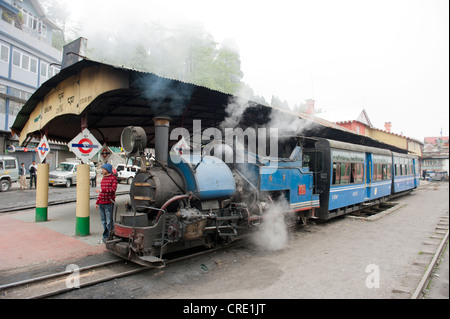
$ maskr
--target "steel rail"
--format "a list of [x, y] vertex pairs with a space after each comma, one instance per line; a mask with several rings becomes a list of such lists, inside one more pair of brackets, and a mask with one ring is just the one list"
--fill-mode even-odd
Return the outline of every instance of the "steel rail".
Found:
[[[134, 265], [139, 268], [129, 270], [104, 277], [104, 278], [95, 279], [87, 282], [81, 283], [76, 287], [67, 287], [53, 291], [40, 293], [26, 298], [27, 299], [38, 299], [45, 298], [65, 293], [77, 289], [79, 289], [124, 277], [156, 268], [149, 266], [142, 266], [131, 262], [130, 265]], [[70, 270], [67, 271], [56, 273], [21, 281], [16, 282], [0, 286], [1, 290], [22, 286], [29, 284], [33, 284], [50, 279], [72, 274], [74, 271]], [[239, 246], [243, 242], [239, 240], [229, 244], [195, 253], [171, 259], [166, 261], [166, 265], [208, 254], [213, 252], [227, 248], [233, 248]], [[122, 259], [118, 259], [84, 267], [77, 269], [79, 272], [102, 267], [112, 264], [115, 264], [121, 262], [129, 262], [126, 260]]]
[[438, 248], [426, 270], [418, 286], [412, 295], [411, 299], [418, 299], [424, 292], [425, 287], [427, 284], [441, 254], [448, 240], [449, 235], [449, 231], [448, 229]]
[[[38, 277], [32, 278], [3, 285], [0, 286], [0, 290], [2, 290], [16, 287], [34, 283], [38, 282], [67, 275], [69, 275], [75, 271], [73, 270], [66, 270], [66, 271], [50, 274]], [[119, 262], [124, 260], [120, 259], [116, 259], [96, 264], [95, 264], [79, 268], [78, 271], [84, 271], [106, 266], [112, 264], [118, 263]]]

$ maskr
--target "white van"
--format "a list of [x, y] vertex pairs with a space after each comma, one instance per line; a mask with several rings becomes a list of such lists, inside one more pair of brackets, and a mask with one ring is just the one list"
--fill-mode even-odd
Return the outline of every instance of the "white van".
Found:
[[140, 167], [135, 165], [132, 165], [118, 164], [115, 168], [117, 172], [117, 178], [118, 182], [125, 181], [126, 181], [127, 184], [131, 184], [132, 181], [136, 174], [136, 173], [140, 171]]
[[5, 192], [9, 190], [13, 182], [17, 182], [19, 179], [19, 166], [16, 158], [11, 156], [6, 156], [0, 155], [0, 192]]
[[[77, 180], [77, 176], [76, 172], [77, 166], [82, 163], [79, 161], [68, 161], [64, 162], [61, 162], [58, 166], [55, 171], [51, 171], [49, 174], [49, 185], [65, 185], [66, 187], [70, 187], [75, 184], [76, 184]], [[96, 178], [96, 171], [94, 163], [89, 163], [90, 167], [90, 179], [92, 184], [92, 180]]]

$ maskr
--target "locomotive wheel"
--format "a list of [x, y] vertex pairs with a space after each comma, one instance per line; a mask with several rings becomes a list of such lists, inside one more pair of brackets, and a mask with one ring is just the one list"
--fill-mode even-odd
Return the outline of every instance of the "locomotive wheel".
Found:
[[296, 231], [298, 223], [298, 218], [296, 213], [287, 213], [285, 216], [285, 221], [288, 233], [292, 233]]

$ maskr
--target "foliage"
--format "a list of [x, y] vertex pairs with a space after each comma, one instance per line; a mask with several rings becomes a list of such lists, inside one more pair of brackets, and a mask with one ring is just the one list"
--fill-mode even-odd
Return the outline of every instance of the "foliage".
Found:
[[126, 61], [120, 61], [120, 63], [139, 70], [152, 72], [159, 75], [184, 81], [207, 87], [227, 93], [234, 94], [238, 92], [243, 74], [240, 67], [241, 65], [239, 52], [223, 45], [218, 45], [210, 34], [204, 30], [202, 25], [195, 23], [181, 24], [171, 30], [157, 23], [145, 26], [147, 37], [141, 38], [134, 48], [134, 54]]
[[95, 33], [90, 33], [80, 25], [70, 23], [70, 12], [58, 0], [42, 0], [41, 2], [45, 8], [49, 18], [62, 27], [62, 33], [54, 32], [53, 45], [61, 49], [63, 45], [68, 43], [81, 36], [89, 39], [87, 54], [89, 58], [107, 63], [131, 68], [141, 71], [154, 73], [161, 76], [180, 80], [234, 95], [240, 94], [245, 89], [247, 98], [267, 105], [263, 97], [255, 96], [252, 89], [242, 82], [243, 74], [238, 46], [232, 41], [226, 40], [219, 44], [210, 33], [206, 31], [200, 22], [185, 22], [169, 27], [157, 21], [150, 21], [142, 25], [138, 25], [131, 29], [126, 29], [117, 25]]

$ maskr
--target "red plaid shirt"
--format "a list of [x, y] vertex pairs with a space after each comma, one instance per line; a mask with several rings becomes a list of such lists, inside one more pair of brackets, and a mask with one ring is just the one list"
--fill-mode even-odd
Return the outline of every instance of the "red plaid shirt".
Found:
[[101, 182], [101, 191], [96, 202], [96, 204], [110, 204], [111, 200], [115, 200], [115, 194], [117, 187], [117, 179], [115, 175], [111, 174], [110, 175], [104, 176]]

